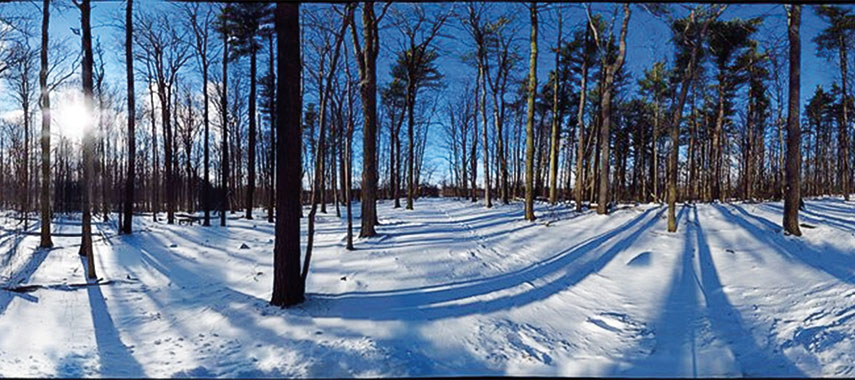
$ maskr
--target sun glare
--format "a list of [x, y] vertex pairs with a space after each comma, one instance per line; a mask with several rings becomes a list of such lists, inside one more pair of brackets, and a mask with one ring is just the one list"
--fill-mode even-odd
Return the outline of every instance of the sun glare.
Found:
[[78, 92], [66, 92], [58, 95], [54, 105], [52, 115], [52, 120], [57, 127], [58, 133], [63, 136], [75, 140], [80, 140], [90, 127], [92, 118], [84, 103], [82, 94]]

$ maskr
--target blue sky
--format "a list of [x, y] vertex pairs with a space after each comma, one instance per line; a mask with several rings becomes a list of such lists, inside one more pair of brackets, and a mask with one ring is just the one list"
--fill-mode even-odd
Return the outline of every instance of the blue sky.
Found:
[[[634, 4], [629, 27], [626, 67], [633, 77], [632, 84], [655, 60], [671, 60], [673, 50], [670, 41], [670, 31], [662, 20], [655, 18], [639, 5]], [[124, 1], [104, 2], [94, 2], [92, 18], [94, 38], [100, 38], [104, 47], [107, 70], [106, 80], [122, 88], [125, 82], [124, 71], [123, 33]], [[815, 13], [812, 6], [806, 6], [803, 12], [802, 27], [802, 69], [801, 98], [804, 105], [818, 83], [828, 88], [833, 80], [839, 80], [838, 64], [816, 56], [816, 48], [811, 39], [826, 26]], [[452, 37], [439, 40], [439, 45], [444, 54], [439, 65], [440, 71], [445, 75], [447, 87], [442, 94], [457, 94], [466, 78], [474, 83], [475, 69], [461, 63], [459, 55], [472, 47], [469, 36], [460, 27], [459, 20], [450, 20], [447, 31]], [[731, 4], [722, 19], [766, 16], [758, 37], [763, 39], [772, 34], [785, 36], [786, 18], [782, 4]], [[543, 84], [554, 63], [550, 50], [556, 43], [556, 13], [548, 9], [559, 5], [551, 4], [540, 14], [538, 72], [538, 82]], [[69, 6], [63, 10], [51, 12], [51, 38], [69, 38], [72, 47], [79, 46], [79, 37], [72, 34], [72, 28], [79, 28], [79, 13], [75, 7]], [[497, 3], [492, 5], [497, 11], [510, 10], [517, 16], [520, 32], [518, 36], [519, 51], [525, 60], [519, 65], [517, 76], [527, 73], [529, 26], [528, 10], [524, 5], [517, 3]], [[393, 28], [387, 27], [380, 32], [381, 50], [378, 65], [378, 81], [382, 84], [388, 81], [388, 69], [391, 62], [393, 42], [400, 33]], [[434, 126], [431, 132], [426, 160], [444, 167], [445, 152], [443, 146], [442, 127]], [[561, 4], [565, 35], [585, 21], [583, 4]], [[39, 7], [31, 3], [3, 4], [0, 9], [14, 8], [17, 12], [33, 15], [37, 27], [40, 22]], [[136, 8], [159, 7], [168, 8], [176, 5], [153, 0], [137, 1]], [[609, 18], [613, 9], [619, 5], [597, 2], [593, 7], [594, 12], [604, 13]], [[197, 81], [198, 75], [193, 68], [181, 77]], [[0, 110], [7, 111], [10, 106], [5, 98], [0, 104]], [[678, 4], [671, 4], [672, 8], [685, 14], [685, 10]], [[462, 11], [466, 4], [457, 2], [457, 7]], [[440, 177], [448, 171], [443, 169], [437, 173]], [[352, 50], [349, 38], [345, 47]], [[444, 115], [440, 114], [440, 122], [444, 122]], [[191, 59], [188, 69], [195, 65]]]

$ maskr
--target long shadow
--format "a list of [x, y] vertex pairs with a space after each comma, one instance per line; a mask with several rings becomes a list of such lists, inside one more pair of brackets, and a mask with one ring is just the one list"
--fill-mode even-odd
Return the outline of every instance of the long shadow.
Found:
[[[855, 256], [838, 252], [831, 249], [826, 249], [821, 252], [807, 245], [803, 241], [795, 239], [789, 241], [777, 233], [782, 228], [767, 219], [750, 214], [740, 207], [732, 205], [743, 216], [737, 216], [721, 205], [714, 205], [715, 209], [732, 222], [736, 223], [753, 235], [757, 239], [778, 248], [773, 250], [787, 258], [796, 260], [835, 277], [841, 281], [851, 284], [855, 284]], [[767, 227], [769, 230], [762, 229], [749, 222], [746, 218], [749, 218]]]
[[[45, 260], [48, 254], [48, 250], [39, 249], [34, 251], [27, 262], [10, 280], [9, 285], [16, 285], [28, 281]], [[35, 298], [33, 297], [25, 297], [22, 295], [15, 292], [0, 289], [0, 316], [4, 314], [12, 300], [17, 296], [19, 296], [31, 301]], [[18, 242], [16, 244], [16, 251]]]
[[[170, 291], [184, 294], [180, 298], [200, 304], [228, 319], [231, 327], [243, 331], [242, 336], [273, 346], [283, 346], [292, 347], [309, 359], [308, 377], [352, 377], [355, 370], [349, 367], [352, 363], [371, 361], [362, 350], [347, 351], [311, 340], [282, 337], [282, 332], [256, 323], [258, 316], [289, 315], [289, 324], [304, 325], [305, 330], [314, 327], [339, 338], [364, 339], [364, 335], [341, 328], [326, 326], [314, 326], [307, 310], [317, 306], [308, 303], [284, 310], [270, 305], [267, 301], [252, 295], [221, 285], [214, 281], [201, 268], [191, 268], [191, 264], [163, 247], [162, 242], [152, 237], [133, 235], [125, 238], [129, 249], [137, 252], [143, 263], [150, 266], [178, 286]], [[418, 352], [431, 344], [417, 333], [421, 324], [419, 321], [410, 321], [407, 328], [399, 332], [405, 336], [394, 335], [386, 339], [374, 339], [379, 347], [395, 347], [397, 351], [390, 352], [395, 356], [384, 360], [402, 361], [403, 365], [389, 370], [405, 368], [408, 376], [423, 376], [445, 371], [451, 374], [460, 373], [461, 369], [454, 368], [448, 369], [442, 364], [424, 356]], [[192, 370], [174, 373], [173, 377], [219, 377], [225, 374], [213, 372], [204, 366]], [[277, 374], [261, 370], [249, 364], [236, 373], [237, 377], [267, 376]], [[481, 374], [494, 372], [472, 359], [463, 370]], [[390, 366], [385, 362], [371, 363], [371, 367]], [[209, 295], [220, 293], [213, 304], [205, 303], [212, 299]], [[454, 354], [443, 348], [446, 355], [468, 355], [465, 351]], [[161, 305], [163, 313], [171, 313], [168, 305]]]
[[[849, 232], [855, 232], [855, 222], [839, 218], [826, 214], [819, 214], [806, 208], [805, 210], [800, 210], [800, 215], [804, 215], [806, 219], [807, 219], [813, 223], [826, 223]], [[775, 204], [765, 204], [767, 208], [773, 209], [777, 212], [783, 212], [783, 207]]]
[[[128, 347], [123, 344], [120, 338], [119, 333], [110, 314], [99, 286], [86, 286], [90, 308], [100, 363], [99, 375], [106, 377], [146, 377], [145, 373], [140, 364], [133, 356]], [[81, 263], [86, 267], [86, 258], [81, 257]]]
[[725, 293], [713, 261], [707, 240], [695, 208], [694, 212], [695, 226], [701, 276], [700, 280], [708, 308], [710, 309], [709, 315], [714, 329], [718, 331], [718, 335], [726, 338], [730, 347], [743, 371], [750, 368], [760, 368], [755, 375], [764, 376], [795, 376], [802, 377], [806, 376], [792, 361], [778, 350], [771, 352], [767, 349], [758, 346], [740, 313], [730, 302]]
[[[394, 320], [402, 318], [440, 319], [510, 309], [543, 299], [559, 291], [573, 286], [591, 274], [600, 270], [618, 254], [633, 243], [640, 235], [657, 222], [664, 209], [649, 217], [654, 209], [649, 209], [641, 215], [619, 227], [561, 252], [548, 259], [512, 272], [490, 277], [447, 284], [382, 292], [350, 292], [337, 295], [323, 294], [309, 294], [309, 302], [317, 302], [323, 306], [307, 310], [313, 317], [337, 317], [347, 319]], [[615, 243], [600, 255], [590, 253], [617, 236], [631, 230], [644, 219], [649, 220]], [[498, 293], [512, 289], [527, 283], [531, 289], [511, 295], [503, 296]], [[483, 301], [454, 302], [486, 294], [498, 294], [495, 298]], [[548, 278], [560, 273], [556, 278]]]
[[[696, 284], [696, 276], [693, 263], [694, 259], [694, 247], [690, 242], [690, 230], [687, 222], [684, 228], [685, 242], [681, 262], [674, 267], [671, 283], [668, 287], [669, 291], [663, 306], [662, 312], [652, 324], [656, 335], [656, 345], [650, 355], [633, 360], [631, 369], [620, 371], [615, 367], [610, 372], [617, 375], [644, 376], [682, 376], [686, 346], [689, 342], [692, 357], [691, 366], [692, 377], [698, 377], [695, 349], [694, 328], [693, 324], [699, 305], [698, 290]], [[677, 226], [685, 214], [688, 207], [682, 207], [677, 218]], [[655, 358], [655, 362], [649, 362]]]

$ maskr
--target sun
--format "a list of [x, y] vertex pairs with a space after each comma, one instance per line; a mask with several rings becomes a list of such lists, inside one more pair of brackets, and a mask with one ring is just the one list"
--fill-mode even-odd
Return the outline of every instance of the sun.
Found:
[[93, 119], [92, 115], [87, 109], [84, 102], [82, 93], [75, 91], [59, 93], [52, 108], [51, 116], [52, 122], [57, 128], [59, 134], [67, 138], [74, 140], [80, 140], [91, 127]]

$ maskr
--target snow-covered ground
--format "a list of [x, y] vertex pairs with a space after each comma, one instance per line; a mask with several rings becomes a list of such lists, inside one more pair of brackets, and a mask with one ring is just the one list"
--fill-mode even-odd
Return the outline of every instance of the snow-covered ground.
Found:
[[[657, 205], [624, 206], [609, 216], [573, 212], [570, 206], [537, 205], [538, 222], [523, 222], [521, 203], [485, 209], [481, 205], [452, 199], [420, 199], [415, 211], [393, 210], [390, 202], [379, 203], [379, 237], [355, 240], [357, 251], [344, 250], [345, 219], [321, 214], [305, 304], [287, 310], [271, 306], [273, 229], [259, 209], [257, 220], [231, 219], [228, 227], [177, 226], [137, 217], [136, 234], [118, 237], [112, 225], [97, 224], [96, 257], [100, 286], [86, 286], [84, 265], [78, 255], [79, 237], [54, 237], [55, 250], [35, 250], [39, 236], [14, 234], [15, 220], [0, 218], [0, 281], [6, 288], [37, 284], [26, 292], [0, 291], [0, 376], [245, 377], [282, 376], [315, 377], [492, 375], [611, 376], [855, 376], [855, 204], [836, 197], [807, 201], [802, 239], [780, 233], [781, 203], [704, 205], [680, 208], [678, 233], [666, 233], [665, 208]], [[79, 232], [79, 221], [64, 220], [53, 228], [59, 234]]]

